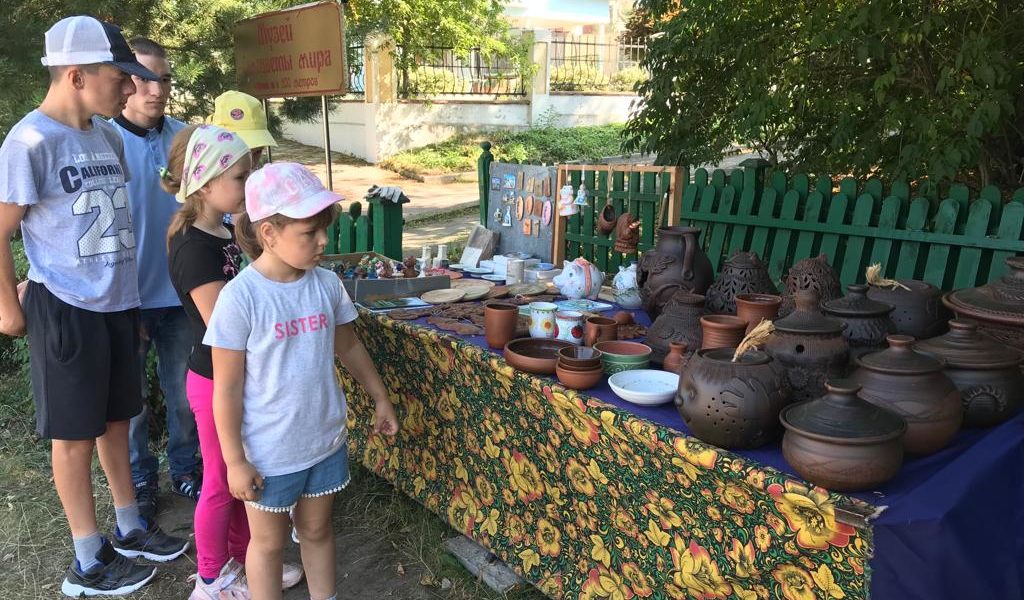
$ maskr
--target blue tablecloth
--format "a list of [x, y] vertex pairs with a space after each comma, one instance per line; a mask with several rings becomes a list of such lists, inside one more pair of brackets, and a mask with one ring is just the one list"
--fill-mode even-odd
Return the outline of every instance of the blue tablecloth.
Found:
[[[871, 522], [876, 554], [871, 560], [871, 598], [885, 600], [987, 599], [1010, 600], [1024, 599], [1024, 413], [993, 429], [962, 430], [946, 449], [924, 458], [907, 458], [899, 475], [878, 490], [849, 494], [880, 508], [880, 513]], [[616, 397], [604, 379], [601, 384], [585, 393], [664, 426], [691, 434], [672, 403], [655, 407], [638, 406]], [[739, 455], [799, 477], [783, 458], [779, 442], [755, 450], [733, 451]], [[487, 348], [484, 336], [459, 336], [476, 345]], [[644, 311], [631, 311], [639, 324], [651, 324]], [[424, 318], [416, 323], [428, 327]]]

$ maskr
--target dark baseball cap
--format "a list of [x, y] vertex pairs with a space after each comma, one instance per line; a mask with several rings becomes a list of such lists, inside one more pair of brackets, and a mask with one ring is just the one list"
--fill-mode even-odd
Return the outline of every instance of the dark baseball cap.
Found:
[[151, 81], [158, 81], [160, 77], [139, 63], [118, 26], [104, 22], [89, 16], [72, 16], [61, 20], [52, 26], [45, 34], [45, 56], [40, 60], [44, 66], [56, 66], [102, 64], [111, 64], [126, 73]]

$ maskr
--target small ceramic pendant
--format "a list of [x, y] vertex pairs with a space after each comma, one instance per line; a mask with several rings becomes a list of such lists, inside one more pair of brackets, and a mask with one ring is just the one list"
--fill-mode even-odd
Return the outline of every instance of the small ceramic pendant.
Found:
[[587, 203], [587, 194], [588, 190], [585, 184], [581, 182], [576, 194], [575, 203], [577, 206], [586, 205]]

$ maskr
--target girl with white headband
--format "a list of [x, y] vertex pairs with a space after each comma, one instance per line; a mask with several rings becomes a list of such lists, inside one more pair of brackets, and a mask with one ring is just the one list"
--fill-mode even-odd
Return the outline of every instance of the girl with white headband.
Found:
[[[213, 372], [210, 347], [202, 343], [216, 301], [225, 284], [240, 272], [242, 258], [232, 226], [224, 223], [224, 215], [242, 212], [245, 207], [245, 183], [252, 167], [249, 148], [237, 134], [211, 124], [187, 127], [176, 135], [168, 155], [168, 165], [162, 172], [162, 186], [183, 205], [168, 229], [168, 256], [171, 279], [190, 321], [193, 335], [193, 349], [188, 362], [186, 393], [196, 420], [204, 469], [203, 483], [195, 514], [195, 529], [198, 574], [190, 600], [246, 600], [250, 598], [242, 573], [250, 537], [244, 504], [232, 497], [227, 481], [227, 471], [216, 429], [213, 412]], [[300, 581], [303, 574], [300, 565], [286, 564], [282, 576], [282, 587], [291, 587]]]

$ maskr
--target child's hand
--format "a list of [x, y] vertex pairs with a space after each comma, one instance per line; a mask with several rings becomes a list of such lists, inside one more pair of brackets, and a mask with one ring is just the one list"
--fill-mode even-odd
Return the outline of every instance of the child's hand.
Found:
[[255, 501], [259, 499], [261, 491], [263, 487], [263, 479], [253, 465], [247, 461], [228, 466], [228, 480], [230, 492], [234, 498], [244, 501]]
[[376, 402], [375, 415], [375, 422], [373, 430], [375, 434], [384, 434], [389, 436], [393, 436], [397, 434], [399, 428], [397, 418], [392, 403], [387, 400]]

